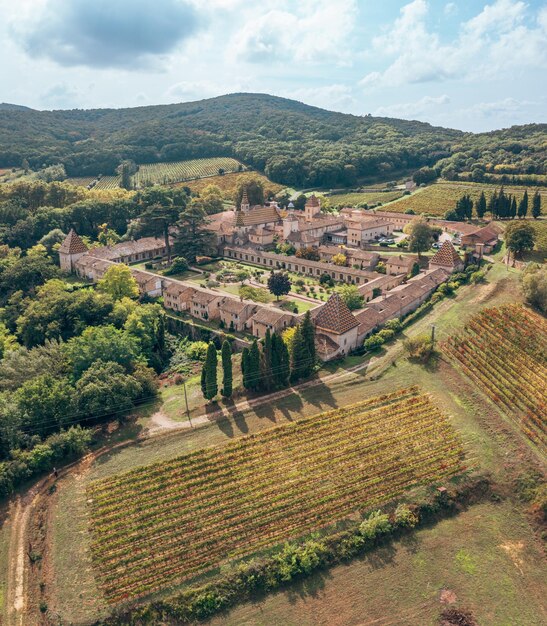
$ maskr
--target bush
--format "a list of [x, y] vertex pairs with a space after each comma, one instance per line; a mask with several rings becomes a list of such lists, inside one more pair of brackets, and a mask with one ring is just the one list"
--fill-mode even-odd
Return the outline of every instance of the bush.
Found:
[[218, 281], [214, 280], [210, 279], [212, 280], [207, 280], [206, 284], [207, 288], [214, 288], [219, 287], [220, 283]]
[[407, 339], [403, 342], [404, 348], [408, 355], [408, 358], [417, 360], [423, 363], [428, 362], [434, 351], [434, 345], [429, 335], [421, 335], [416, 337]]
[[443, 295], [448, 295], [452, 294], [453, 290], [449, 283], [443, 283], [438, 287], [437, 292]]
[[440, 301], [444, 299], [444, 294], [438, 291], [432, 294], [429, 302], [433, 305]]
[[392, 330], [396, 333], [398, 333], [402, 331], [403, 326], [400, 320], [398, 319], [394, 319], [387, 321], [384, 326], [384, 329]]
[[398, 528], [414, 528], [418, 524], [419, 520], [417, 515], [405, 504], [401, 504], [397, 506], [394, 515], [394, 525]]
[[200, 341], [196, 341], [189, 344], [185, 349], [185, 354], [191, 359], [197, 361], [204, 361], [207, 353], [208, 345], [206, 342]]
[[395, 331], [388, 329], [384, 329], [380, 331], [375, 335], [383, 340], [383, 342], [387, 342], [393, 339], [395, 335]]
[[182, 273], [188, 270], [188, 264], [187, 260], [183, 257], [178, 256], [174, 258], [170, 267], [163, 271], [164, 275], [173, 275], [177, 274]]
[[365, 340], [363, 345], [366, 351], [373, 351], [379, 348], [384, 344], [384, 340], [376, 334], [369, 336], [369, 338]]
[[473, 272], [470, 276], [470, 282], [474, 284], [478, 284], [484, 282], [485, 282], [485, 272], [483, 271], [476, 271], [478, 272]]
[[392, 527], [389, 521], [389, 516], [380, 512], [382, 511], [377, 511], [370, 514], [367, 520], [366, 520], [360, 524], [359, 529], [360, 534], [366, 539], [373, 540], [392, 531]]

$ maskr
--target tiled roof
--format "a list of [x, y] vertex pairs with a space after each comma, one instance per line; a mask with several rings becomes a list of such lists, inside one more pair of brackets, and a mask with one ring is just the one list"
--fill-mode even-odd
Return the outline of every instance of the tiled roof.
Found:
[[391, 266], [408, 268], [410, 269], [418, 261], [418, 257], [413, 255], [399, 255], [395, 256], [391, 256], [386, 263], [387, 267]]
[[277, 222], [281, 220], [280, 216], [275, 206], [255, 206], [250, 209], [248, 213], [245, 213], [240, 211], [236, 211], [236, 225], [247, 226], [251, 226], [269, 223], [273, 222]]
[[316, 194], [312, 194], [308, 199], [306, 202], [306, 206], [313, 207], [319, 207], [320, 205], [319, 201], [315, 195]]
[[334, 293], [320, 310], [315, 317], [315, 322], [317, 327], [336, 334], [343, 334], [358, 326], [358, 322], [338, 293]]
[[59, 248], [59, 253], [72, 254], [84, 253], [88, 251], [88, 248], [77, 234], [74, 229], [71, 229], [69, 233]]
[[173, 296], [177, 296], [177, 297], [186, 292], [188, 292], [188, 296], [192, 295], [194, 291], [192, 288], [180, 283], [170, 281], [164, 288], [164, 292], [168, 294]]
[[381, 219], [350, 219], [345, 223], [347, 223], [347, 227], [356, 230], [370, 230], [370, 229], [386, 227], [391, 225], [391, 223]]
[[462, 236], [462, 242], [466, 243], [465, 242], [470, 239], [477, 240], [478, 242], [487, 243], [498, 239], [498, 232], [493, 228], [489, 226], [486, 226], [471, 233]]
[[216, 299], [221, 297], [214, 294], [200, 291], [196, 291], [196, 292], [192, 297], [192, 302], [198, 304], [208, 304]]
[[293, 319], [295, 316], [279, 310], [274, 308], [266, 307], [262, 307], [253, 315], [252, 320], [258, 323], [263, 324], [268, 324], [273, 325], [284, 318], [288, 318]]
[[450, 241], [447, 240], [430, 260], [430, 265], [438, 265], [446, 267], [454, 267], [458, 265], [462, 262], [453, 245]]
[[233, 298], [225, 298], [221, 306], [221, 310], [227, 313], [237, 314], [239, 315], [243, 313], [247, 308], [253, 306], [251, 303], [237, 300]]

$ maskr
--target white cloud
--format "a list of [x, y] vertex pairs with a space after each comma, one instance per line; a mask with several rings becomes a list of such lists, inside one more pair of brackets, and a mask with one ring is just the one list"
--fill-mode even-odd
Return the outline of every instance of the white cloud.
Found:
[[448, 95], [444, 94], [438, 97], [425, 96], [417, 101], [411, 102], [400, 103], [392, 105], [380, 107], [374, 111], [374, 116], [396, 117], [406, 119], [410, 119], [418, 117], [430, 112], [450, 103], [450, 99]]
[[527, 106], [539, 104], [538, 103], [525, 100], [519, 100], [509, 97], [502, 100], [490, 102], [481, 102], [473, 105], [463, 110], [463, 113], [471, 115], [479, 115], [485, 117], [497, 117], [509, 114], [519, 113], [524, 111]]
[[448, 80], [457, 78], [472, 79], [482, 79], [496, 73], [499, 78], [513, 68], [547, 67], [547, 17], [542, 9], [537, 15], [538, 26], [528, 26], [527, 14], [528, 8], [523, 2], [512, 0], [497, 0], [492, 4], [486, 5], [480, 13], [460, 26], [460, 31], [454, 42], [442, 43], [438, 34], [428, 30], [426, 24], [429, 8], [427, 0], [414, 0], [401, 9], [400, 15], [386, 33], [373, 39], [373, 46], [377, 53], [395, 58], [383, 72], [375, 71], [367, 74], [360, 83], [366, 87], [373, 87]]
[[352, 88], [343, 84], [333, 84], [319, 87], [300, 88], [289, 92], [285, 96], [312, 105], [322, 107], [331, 110], [347, 110], [355, 105], [357, 101], [354, 96]]
[[[329, 60], [341, 63], [348, 59], [348, 40], [354, 28], [357, 12], [357, 0], [339, 0], [335, 3], [328, 0], [301, 0], [294, 9], [273, 8], [249, 19], [233, 38], [232, 45], [236, 57], [252, 62], [274, 61], [292, 61], [300, 63], [308, 63]], [[281, 8], [284, 3], [278, 3]]]
[[458, 13], [458, 8], [455, 2], [449, 2], [445, 5], [444, 10], [444, 12], [446, 16], [452, 16]]
[[224, 82], [205, 80], [183, 81], [174, 84], [169, 87], [166, 92], [166, 96], [171, 100], [182, 101], [201, 98], [205, 98], [217, 96], [227, 93], [232, 93], [242, 91], [246, 88], [237, 82], [224, 83]]

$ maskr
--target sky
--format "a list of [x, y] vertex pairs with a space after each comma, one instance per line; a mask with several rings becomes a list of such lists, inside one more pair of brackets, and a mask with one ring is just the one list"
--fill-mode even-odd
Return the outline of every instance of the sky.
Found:
[[547, 122], [547, 2], [538, 0], [459, 0], [414, 0], [407, 2], [385, 0], [111, 0], [0, 0], [0, 101], [21, 104], [38, 109], [128, 107], [191, 101], [236, 92], [261, 92], [299, 100], [319, 107], [360, 115], [368, 114], [419, 120], [468, 131], [485, 131], [532, 122]]

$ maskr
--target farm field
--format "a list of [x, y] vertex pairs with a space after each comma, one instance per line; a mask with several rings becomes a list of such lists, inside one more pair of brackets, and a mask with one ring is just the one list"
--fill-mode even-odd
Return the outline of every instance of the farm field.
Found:
[[383, 192], [379, 191], [375, 193], [372, 192], [358, 193], [334, 194], [329, 196], [322, 197], [321, 201], [323, 206], [328, 207], [336, 206], [347, 207], [353, 207], [366, 202], [369, 205], [380, 203], [384, 204], [396, 200], [402, 196], [402, 192], [399, 190], [393, 190], [395, 191]]
[[[409, 196], [405, 196], [385, 206], [383, 210], [403, 213], [411, 208], [418, 214], [423, 213], [442, 218], [446, 212], [454, 208], [457, 200], [465, 194], [469, 194], [474, 201], [478, 199], [483, 190], [487, 199], [495, 190], [499, 190], [500, 186], [474, 183], [448, 182], [440, 182], [418, 190]], [[543, 203], [547, 202], [547, 188], [536, 187], [504, 186], [504, 190], [508, 194], [516, 195], [518, 201], [526, 189], [529, 195], [535, 193], [536, 188], [541, 193]]]
[[138, 171], [133, 177], [134, 182], [136, 187], [142, 187], [155, 184], [169, 184], [199, 179], [214, 176], [218, 176], [219, 169], [223, 169], [226, 173], [237, 172], [242, 166], [237, 160], [227, 157], [216, 157], [172, 162], [146, 164], [140, 165]]
[[250, 172], [244, 172], [228, 173], [221, 176], [217, 175], [202, 179], [184, 182], [184, 185], [190, 188], [192, 192], [200, 193], [206, 187], [210, 185], [214, 185], [220, 188], [225, 199], [233, 201], [236, 188], [241, 178], [245, 178], [250, 175], [263, 183], [266, 195], [275, 194], [284, 189], [284, 186], [271, 181], [264, 175], [255, 171]]
[[163, 463], [153, 465], [92, 483], [87, 490], [90, 505], [93, 558], [101, 589], [109, 602], [138, 597], [197, 576], [228, 561], [271, 547], [286, 538], [300, 536], [340, 519], [358, 510], [364, 510], [397, 497], [411, 486], [433, 482], [462, 471], [463, 453], [462, 445], [448, 421], [427, 396], [415, 387], [384, 395], [245, 437], [219, 448], [209, 448]]
[[498, 405], [543, 452], [547, 451], [547, 320], [528, 309], [517, 305], [509, 305], [498, 308], [484, 309], [467, 323], [464, 332], [452, 338], [444, 344], [447, 352], [473, 381]]

